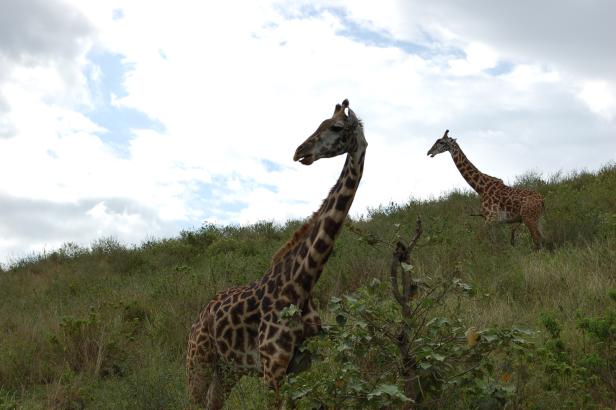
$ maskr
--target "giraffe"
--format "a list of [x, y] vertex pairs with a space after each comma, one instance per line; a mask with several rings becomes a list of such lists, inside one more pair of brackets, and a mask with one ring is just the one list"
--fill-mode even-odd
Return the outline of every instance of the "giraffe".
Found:
[[449, 130], [446, 130], [442, 138], [438, 139], [426, 154], [432, 157], [443, 152], [449, 151], [458, 170], [470, 186], [479, 194], [481, 203], [481, 213], [487, 223], [498, 222], [511, 224], [511, 245], [515, 245], [515, 232], [522, 222], [527, 226], [536, 249], [540, 248], [543, 239], [540, 224], [540, 218], [544, 210], [544, 199], [540, 194], [531, 189], [510, 187], [504, 184], [502, 180], [480, 172], [467, 158], [454, 138], [448, 136]]
[[[188, 389], [191, 400], [209, 409], [220, 409], [230, 386], [223, 386], [222, 376], [223, 366], [231, 366], [241, 373], [248, 372], [258, 373], [277, 393], [281, 380], [286, 373], [295, 350], [305, 339], [318, 333], [321, 328], [321, 321], [312, 299], [312, 292], [329, 257], [352, 203], [363, 173], [366, 145], [362, 123], [349, 107], [349, 102], [345, 99], [341, 104], [337, 104], [332, 117], [323, 121], [314, 133], [297, 148], [293, 160], [308, 166], [319, 159], [347, 154], [341, 174], [320, 207], [273, 256], [270, 267], [263, 277], [245, 286], [231, 288], [218, 293], [202, 310], [189, 335], [187, 355]], [[299, 320], [292, 320], [281, 315], [281, 311], [292, 304], [300, 309]]]

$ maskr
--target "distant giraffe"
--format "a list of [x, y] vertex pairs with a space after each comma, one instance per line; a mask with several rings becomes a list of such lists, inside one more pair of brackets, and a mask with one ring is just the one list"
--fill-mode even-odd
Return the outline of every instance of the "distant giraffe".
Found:
[[[202, 310], [190, 333], [187, 356], [188, 388], [191, 399], [209, 409], [222, 408], [228, 388], [222, 384], [223, 367], [228, 364], [243, 372], [257, 372], [278, 392], [279, 384], [286, 372], [295, 349], [307, 338], [318, 333], [321, 327], [321, 321], [312, 302], [312, 292], [329, 257], [352, 203], [363, 173], [365, 153], [367, 146], [361, 122], [350, 108], [347, 99], [340, 104], [336, 104], [333, 117], [322, 122], [318, 128], [296, 151], [293, 159], [307, 166], [321, 158], [328, 158], [347, 153], [346, 161], [339, 178], [320, 207], [312, 216], [273, 257], [271, 267], [262, 278], [246, 286], [230, 288], [217, 294]], [[281, 310], [295, 304], [300, 310], [300, 321], [294, 321], [281, 316]]]
[[530, 189], [510, 187], [504, 184], [502, 180], [488, 175], [481, 172], [470, 162], [461, 149], [455, 139], [448, 137], [449, 130], [446, 130], [443, 137], [437, 140], [427, 154], [432, 157], [440, 153], [449, 151], [458, 170], [470, 186], [479, 194], [481, 202], [481, 212], [487, 222], [498, 222], [512, 224], [511, 231], [511, 245], [515, 244], [515, 232], [521, 222], [525, 224], [530, 232], [535, 248], [539, 249], [543, 240], [540, 225], [540, 218], [544, 210], [544, 198], [538, 193]]

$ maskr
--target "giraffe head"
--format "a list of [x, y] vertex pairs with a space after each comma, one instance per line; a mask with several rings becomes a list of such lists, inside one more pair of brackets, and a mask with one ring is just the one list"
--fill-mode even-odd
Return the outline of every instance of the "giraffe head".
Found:
[[365, 140], [359, 142], [357, 138], [363, 138], [363, 132], [356, 132], [362, 130], [362, 124], [353, 111], [349, 107], [349, 102], [346, 98], [341, 104], [336, 104], [334, 112], [331, 118], [324, 120], [314, 133], [303, 143], [298, 147], [292, 160], [299, 161], [306, 166], [321, 158], [325, 158], [334, 157], [354, 150], [360, 142], [365, 143]]
[[427, 153], [430, 157], [434, 157], [436, 155], [447, 151], [451, 151], [454, 145], [456, 140], [454, 138], [450, 138], [448, 135], [449, 130], [446, 130], [442, 138], [438, 139], [433, 145]]

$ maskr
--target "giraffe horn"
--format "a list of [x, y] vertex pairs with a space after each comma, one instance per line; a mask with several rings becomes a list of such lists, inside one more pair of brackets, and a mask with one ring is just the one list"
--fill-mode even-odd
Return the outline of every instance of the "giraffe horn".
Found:
[[443, 137], [444, 138], [448, 137], [449, 130], [447, 129], [444, 134]]

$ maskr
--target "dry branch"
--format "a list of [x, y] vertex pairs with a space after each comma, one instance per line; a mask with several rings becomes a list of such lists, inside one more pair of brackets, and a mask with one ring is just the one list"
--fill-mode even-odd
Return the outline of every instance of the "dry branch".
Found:
[[[400, 305], [404, 318], [411, 318], [412, 312], [410, 303], [416, 291], [416, 286], [412, 279], [411, 254], [417, 243], [423, 231], [422, 226], [421, 219], [418, 215], [416, 222], [416, 227], [414, 236], [407, 246], [402, 240], [397, 242], [395, 249], [393, 253], [390, 273], [391, 275], [392, 293], [394, 298]], [[397, 338], [397, 342], [402, 361], [401, 366], [401, 372], [404, 379], [404, 391], [405, 395], [414, 400], [405, 405], [404, 410], [414, 409], [414, 401], [418, 396], [419, 389], [416, 372], [417, 362], [414, 356], [411, 352], [411, 345], [405, 323], [403, 321]], [[402, 290], [399, 289], [398, 272], [401, 276]]]

